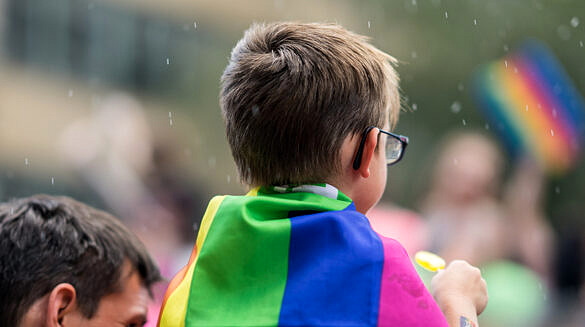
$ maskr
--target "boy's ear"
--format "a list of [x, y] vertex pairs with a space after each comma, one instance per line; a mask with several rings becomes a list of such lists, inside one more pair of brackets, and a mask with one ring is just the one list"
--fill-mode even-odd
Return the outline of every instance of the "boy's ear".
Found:
[[378, 128], [372, 128], [367, 134], [360, 165], [357, 171], [364, 178], [368, 178], [370, 175], [370, 171], [369, 167], [372, 159], [374, 155], [378, 140], [378, 135], [379, 131]]
[[65, 316], [73, 312], [77, 309], [76, 302], [76, 292], [74, 287], [68, 283], [61, 283], [54, 288], [49, 295], [46, 318], [46, 326], [55, 327], [62, 326], [63, 320]]

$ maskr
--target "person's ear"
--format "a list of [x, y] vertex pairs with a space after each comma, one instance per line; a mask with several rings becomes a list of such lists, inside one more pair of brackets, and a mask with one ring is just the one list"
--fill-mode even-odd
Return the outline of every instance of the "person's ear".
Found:
[[364, 178], [368, 178], [370, 175], [370, 171], [369, 167], [372, 159], [374, 155], [378, 140], [378, 135], [379, 131], [378, 128], [372, 128], [367, 134], [360, 165], [358, 169], [358, 173]]
[[54, 288], [49, 295], [49, 300], [47, 308], [46, 322], [46, 326], [54, 327], [61, 326], [65, 316], [76, 310], [76, 292], [74, 287], [68, 283], [61, 283]]

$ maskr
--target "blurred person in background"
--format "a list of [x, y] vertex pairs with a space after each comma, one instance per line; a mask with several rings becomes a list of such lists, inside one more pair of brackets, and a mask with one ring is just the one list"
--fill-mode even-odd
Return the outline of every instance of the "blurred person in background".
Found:
[[42, 195], [0, 203], [0, 325], [28, 327], [51, 326], [142, 326], [146, 321], [152, 286], [161, 278], [157, 267], [144, 246], [122, 223], [112, 216], [69, 198]]
[[[508, 183], [503, 186], [502, 178], [504, 158], [495, 142], [485, 135], [478, 132], [460, 132], [449, 135], [440, 146], [432, 175], [430, 187], [423, 201], [422, 213], [428, 220], [430, 248], [448, 260], [460, 258], [480, 267], [485, 275], [490, 296], [490, 305], [479, 321], [484, 326], [499, 326], [505, 322], [511, 326], [531, 326], [542, 320], [550, 271], [553, 245], [553, 233], [543, 214], [542, 202], [543, 174], [532, 161], [520, 161]], [[522, 297], [523, 301], [518, 301], [518, 296]]]
[[[60, 136], [60, 148], [66, 159], [103, 201], [105, 205], [118, 215], [144, 243], [159, 265], [164, 278], [169, 279], [180, 269], [189, 256], [193, 243], [192, 239], [199, 224], [199, 216], [203, 210], [200, 192], [189, 184], [184, 178], [178, 177], [179, 169], [174, 168], [173, 144], [162, 136], [155, 135], [139, 102], [130, 95], [118, 93], [106, 97], [95, 110], [93, 115], [72, 123]], [[154, 290], [155, 303], [150, 311], [152, 315], [149, 320], [154, 323], [167, 285], [161, 282]]]

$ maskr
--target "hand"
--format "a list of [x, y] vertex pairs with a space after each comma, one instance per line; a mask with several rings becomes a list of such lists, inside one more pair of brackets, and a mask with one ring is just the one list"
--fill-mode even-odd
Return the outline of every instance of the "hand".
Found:
[[447, 316], [451, 314], [456, 315], [474, 314], [479, 315], [485, 309], [488, 299], [486, 282], [482, 277], [479, 269], [461, 260], [455, 260], [444, 270], [438, 272], [431, 281], [431, 291], [439, 306]]

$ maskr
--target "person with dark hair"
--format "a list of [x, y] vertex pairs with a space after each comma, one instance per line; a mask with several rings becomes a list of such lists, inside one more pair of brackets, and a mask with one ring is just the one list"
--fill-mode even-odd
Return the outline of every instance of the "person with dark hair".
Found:
[[45, 195], [37, 195], [0, 204], [0, 326], [141, 326], [145, 323], [151, 286], [161, 279], [158, 268], [142, 244], [119, 220], [108, 214], [67, 197], [57, 197]]

